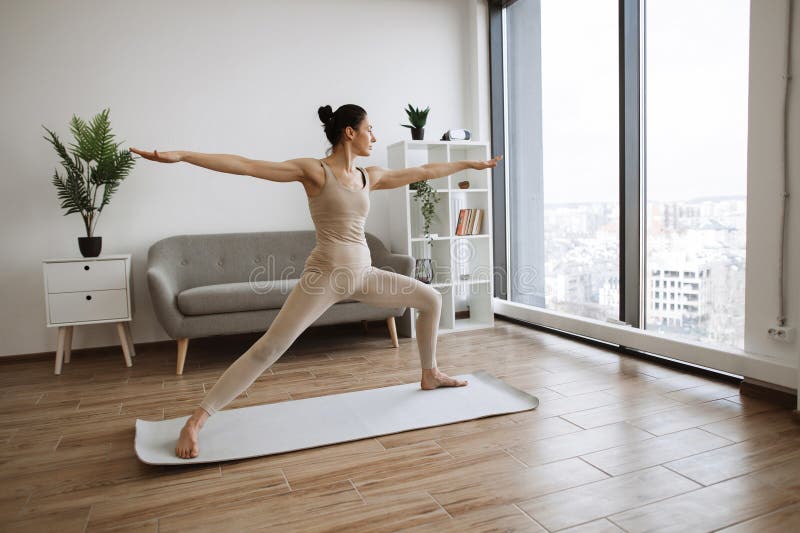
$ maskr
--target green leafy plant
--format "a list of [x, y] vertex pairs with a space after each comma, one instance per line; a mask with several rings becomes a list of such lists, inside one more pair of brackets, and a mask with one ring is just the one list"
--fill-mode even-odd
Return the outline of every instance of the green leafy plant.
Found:
[[[94, 117], [88, 124], [74, 114], [70, 123], [71, 131], [78, 144], [70, 143], [70, 155], [55, 133], [43, 126], [50, 136], [43, 138], [53, 145], [60, 158], [66, 174], [63, 179], [56, 168], [52, 181], [57, 189], [62, 208], [68, 209], [65, 215], [79, 212], [83, 218], [88, 237], [92, 237], [100, 214], [124, 178], [129, 174], [135, 163], [131, 153], [127, 150], [116, 150], [123, 142], [115, 144], [108, 116], [110, 109], [105, 109]], [[102, 185], [103, 191], [100, 206], [96, 205], [98, 191]]]
[[408, 116], [409, 122], [412, 124], [402, 124], [402, 126], [414, 129], [417, 128], [422, 128], [425, 126], [430, 107], [428, 107], [424, 110], [420, 110], [419, 108], [414, 108], [409, 102], [407, 109], [405, 110]]
[[434, 217], [437, 217], [435, 207], [440, 199], [439, 194], [427, 181], [423, 180], [409, 184], [410, 189], [415, 190], [414, 200], [421, 204], [421, 213], [424, 219], [423, 234], [428, 236], [428, 244], [431, 244], [433, 239], [429, 236], [431, 223]]

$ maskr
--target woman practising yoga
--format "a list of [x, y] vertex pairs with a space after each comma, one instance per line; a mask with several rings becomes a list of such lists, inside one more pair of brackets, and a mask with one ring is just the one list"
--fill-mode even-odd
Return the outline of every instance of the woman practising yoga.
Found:
[[166, 163], [186, 162], [220, 172], [251, 176], [277, 182], [300, 182], [306, 191], [310, 211], [316, 230], [316, 244], [305, 263], [303, 272], [267, 331], [226, 370], [200, 403], [182, 429], [175, 448], [176, 455], [182, 458], [193, 458], [199, 456], [198, 435], [207, 418], [223, 408], [245, 390], [288, 349], [297, 337], [334, 303], [349, 298], [383, 307], [414, 307], [419, 311], [416, 323], [417, 341], [422, 366], [421, 389], [428, 390], [444, 386], [465, 386], [468, 382], [452, 378], [437, 369], [435, 355], [442, 296], [436, 289], [411, 277], [373, 267], [363, 228], [370, 208], [369, 192], [373, 190], [390, 189], [419, 181], [443, 177], [468, 168], [481, 169], [495, 167], [501, 155], [489, 161], [465, 161], [446, 163], [430, 163], [420, 167], [392, 170], [376, 167], [361, 168], [354, 165], [356, 157], [370, 155], [375, 138], [365, 110], [358, 105], [346, 104], [333, 112], [330, 106], [319, 107], [318, 113], [331, 146], [325, 159], [301, 158], [278, 162], [254, 160], [235, 155], [198, 153], [189, 151], [149, 152], [130, 147], [130, 151], [150, 160]]

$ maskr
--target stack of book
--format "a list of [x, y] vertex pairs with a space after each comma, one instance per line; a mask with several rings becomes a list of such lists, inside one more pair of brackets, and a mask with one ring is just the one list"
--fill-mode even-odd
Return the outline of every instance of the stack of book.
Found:
[[483, 215], [484, 210], [481, 208], [463, 208], [465, 209], [460, 209], [455, 234], [458, 235], [467, 235], [480, 234]]

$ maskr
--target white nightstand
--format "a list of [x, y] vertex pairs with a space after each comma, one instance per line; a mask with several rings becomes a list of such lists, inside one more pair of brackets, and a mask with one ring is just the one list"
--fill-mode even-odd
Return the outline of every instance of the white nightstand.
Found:
[[61, 374], [62, 361], [69, 364], [73, 329], [75, 325], [106, 323], [116, 323], [126, 366], [131, 367], [135, 351], [129, 325], [134, 312], [132, 297], [131, 254], [99, 256], [92, 258], [60, 258], [43, 260], [43, 267], [47, 320], [47, 327], [59, 327], [55, 366], [55, 374]]

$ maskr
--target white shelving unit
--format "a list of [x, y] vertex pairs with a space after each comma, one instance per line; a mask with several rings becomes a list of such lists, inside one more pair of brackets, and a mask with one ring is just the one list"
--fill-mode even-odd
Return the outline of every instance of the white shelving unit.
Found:
[[[419, 202], [414, 197], [417, 193], [407, 185], [391, 190], [390, 244], [393, 252], [406, 254], [418, 258], [432, 258], [434, 276], [431, 285], [443, 295], [439, 334], [469, 329], [493, 327], [493, 285], [491, 169], [479, 170], [467, 169], [427, 182], [437, 190], [440, 198], [430, 229], [430, 234], [439, 234], [431, 240], [423, 234], [424, 223]], [[388, 166], [392, 169], [408, 168], [431, 163], [490, 159], [489, 144], [469, 141], [404, 141], [388, 145]], [[455, 235], [458, 214], [460, 208], [482, 208], [484, 212], [479, 235]], [[404, 336], [415, 337], [416, 309], [409, 308], [397, 322], [397, 329]], [[471, 183], [468, 189], [460, 189], [457, 184], [465, 179]]]

